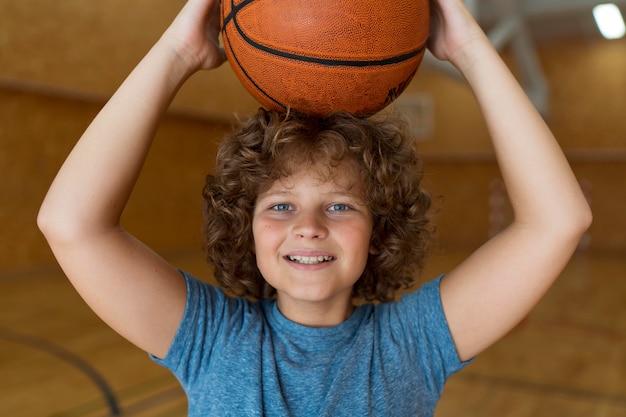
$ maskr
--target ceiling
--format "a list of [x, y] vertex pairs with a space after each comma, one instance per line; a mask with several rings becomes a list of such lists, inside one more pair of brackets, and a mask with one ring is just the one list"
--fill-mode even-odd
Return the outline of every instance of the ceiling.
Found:
[[[626, 16], [626, 0], [487, 0], [464, 0], [488, 35], [497, 49], [510, 48], [518, 68], [522, 83], [528, 95], [541, 113], [547, 116], [549, 105], [549, 88], [536, 53], [536, 45], [562, 38], [602, 39], [593, 19], [592, 10], [595, 5], [611, 2], [620, 7], [622, 14]], [[456, 70], [449, 65], [437, 61], [429, 55], [426, 62], [451, 75], [458, 76]]]
[[593, 20], [592, 10], [595, 5], [603, 3], [611, 2], [619, 6], [626, 15], [626, 0], [606, 0], [602, 1], [594, 0], [467, 0], [466, 2], [472, 9], [476, 17], [485, 25], [490, 25], [512, 15], [522, 18], [527, 25], [531, 28], [533, 36], [539, 42], [565, 36], [579, 36], [596, 37], [600, 36]]

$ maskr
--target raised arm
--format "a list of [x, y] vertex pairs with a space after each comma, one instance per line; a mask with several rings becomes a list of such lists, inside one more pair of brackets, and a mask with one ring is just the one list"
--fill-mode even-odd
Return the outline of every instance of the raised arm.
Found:
[[50, 188], [39, 212], [38, 223], [63, 270], [88, 305], [110, 326], [139, 347], [159, 357], [165, 356], [177, 329], [185, 307], [186, 290], [184, 281], [177, 270], [121, 228], [120, 219], [147, 155], [160, 118], [185, 80], [197, 70], [214, 68], [225, 60], [217, 39], [219, 31], [216, 0], [189, 0], [169, 28], [129, 76], [87, 129], [63, 165]]
[[469, 83], [486, 121], [499, 165], [513, 208], [514, 220], [508, 228], [485, 244], [445, 277], [441, 284], [441, 297], [454, 341], [462, 359], [470, 359], [510, 331], [535, 305], [559, 275], [573, 253], [582, 235], [591, 223], [591, 212], [578, 184], [555, 138], [461, 0], [435, 0], [433, 6], [435, 11], [433, 39], [430, 46], [434, 55], [455, 65]]

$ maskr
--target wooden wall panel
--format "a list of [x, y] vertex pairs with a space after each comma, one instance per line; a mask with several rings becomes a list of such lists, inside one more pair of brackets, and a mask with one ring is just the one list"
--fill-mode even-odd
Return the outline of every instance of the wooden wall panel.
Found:
[[[51, 2], [44, 0], [0, 0], [0, 84], [13, 81], [31, 83], [105, 97], [109, 96], [160, 35], [177, 13], [185, 1], [143, 0], [130, 2], [119, 0], [91, 3], [78, 0]], [[551, 89], [552, 111], [550, 122], [565, 147], [626, 146], [626, 126], [621, 115], [626, 103], [626, 39], [614, 41], [568, 39], [542, 44], [539, 53]], [[435, 97], [436, 130], [432, 140], [425, 146], [440, 149], [488, 147], [484, 127], [470, 93], [462, 83], [422, 68], [409, 88], [408, 92], [427, 92]], [[249, 112], [259, 104], [244, 90], [227, 64], [210, 74], [198, 74], [183, 89], [175, 101], [176, 107], [200, 112], [215, 117], [230, 118], [234, 112]]]
[[[53, 176], [73, 144], [101, 106], [174, 17], [185, 1], [140, 0], [131, 2], [112, 0], [98, 3], [70, 0], [56, 3], [42, 0], [0, 1], [0, 273], [50, 264], [53, 260], [35, 225], [36, 211]], [[591, 182], [595, 221], [592, 231], [592, 248], [626, 251], [626, 227], [623, 214], [626, 210], [626, 168], [626, 117], [626, 40], [612, 41], [569, 39], [541, 45], [539, 53], [551, 90], [551, 114], [548, 121], [563, 147], [576, 156], [574, 166], [578, 176]], [[215, 145], [235, 112], [246, 113], [258, 107], [226, 65], [217, 71], [195, 75], [175, 99], [174, 110], [163, 122], [156, 143], [124, 219], [126, 226], [161, 251], [176, 251], [198, 246], [200, 190], [204, 174], [210, 167]], [[406, 92], [432, 95], [435, 121], [433, 136], [419, 145], [427, 163], [427, 181], [434, 194], [445, 196], [439, 217], [441, 241], [444, 246], [473, 246], [486, 239], [489, 227], [489, 183], [499, 176], [492, 159], [487, 131], [472, 95], [462, 81], [450, 79], [423, 66]]]
[[[494, 202], [494, 198], [501, 198], [493, 193], [493, 183], [502, 180], [494, 158], [484, 154], [480, 159], [464, 158], [444, 158], [441, 154], [433, 155], [425, 154], [426, 178], [424, 184], [434, 198], [434, 205], [438, 212], [435, 220], [438, 226], [438, 239], [441, 249], [451, 248], [476, 247], [486, 241], [494, 227], [494, 216], [503, 216], [499, 226], [507, 225], [511, 220], [512, 215], [508, 201]], [[587, 195], [594, 213], [594, 221], [587, 235], [581, 245], [581, 249], [626, 255], [626, 174], [626, 160], [609, 162], [586, 160], [575, 154], [571, 159], [572, 168]], [[506, 199], [506, 193], [502, 197]]]
[[[132, 1], [110, 0], [102, 2], [86, 2], [82, 0], [67, 0], [59, 2], [52, 2], [45, 0], [0, 0], [0, 84], [13, 82], [49, 86], [53, 86], [62, 91], [90, 94], [103, 98], [110, 95], [159, 37], [179, 11], [185, 1], [143, 0]], [[233, 112], [248, 111], [256, 108], [258, 104], [242, 87], [227, 63], [207, 77], [198, 74], [184, 87], [176, 99], [175, 106], [187, 109], [196, 108], [213, 117], [230, 118]]]
[[[51, 254], [35, 223], [37, 210], [54, 176], [73, 145], [99, 109], [100, 105], [0, 90], [0, 240], [0, 273], [44, 266], [53, 263]], [[156, 141], [123, 219], [123, 224], [157, 250], [165, 253], [198, 247], [201, 218], [201, 191], [205, 174], [212, 170], [216, 144], [230, 126], [170, 114], [164, 120], [159, 130]]]
[[564, 148], [584, 148], [595, 149], [626, 148], [626, 72], [626, 39], [614, 41], [579, 42], [565, 41], [545, 46], [541, 52], [546, 73], [549, 79], [551, 87], [552, 113], [548, 121]]
[[572, 166], [579, 179], [587, 188], [588, 196], [594, 215], [594, 221], [589, 231], [590, 249], [598, 251], [618, 253], [622, 259], [626, 259], [626, 159], [619, 162], [575, 162]]
[[461, 151], [466, 152], [489, 149], [490, 143], [486, 126], [471, 91], [462, 80], [453, 79], [440, 73], [435, 72], [426, 66], [419, 70], [414, 79], [407, 89], [406, 94], [409, 95], [413, 93], [431, 95], [433, 104], [434, 127], [432, 136], [423, 140], [419, 146], [425, 151], [449, 151], [456, 152]]

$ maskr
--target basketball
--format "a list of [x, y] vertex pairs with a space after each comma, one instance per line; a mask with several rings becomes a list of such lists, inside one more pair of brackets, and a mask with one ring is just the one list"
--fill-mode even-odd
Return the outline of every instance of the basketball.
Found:
[[371, 115], [381, 110], [399, 96], [412, 79], [423, 59], [430, 28], [429, 0], [396, 0], [392, 1], [346, 0], [221, 0], [221, 29], [226, 56], [236, 75], [248, 92], [266, 108], [284, 111], [289, 109], [316, 116], [323, 116], [334, 111], [344, 110], [358, 116]]

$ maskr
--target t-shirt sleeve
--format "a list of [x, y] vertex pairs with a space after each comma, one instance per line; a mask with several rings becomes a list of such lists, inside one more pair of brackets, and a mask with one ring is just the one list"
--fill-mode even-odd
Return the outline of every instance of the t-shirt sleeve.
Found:
[[234, 301], [225, 295], [222, 290], [199, 280], [186, 273], [182, 272], [187, 284], [187, 298], [185, 310], [179, 327], [168, 352], [164, 359], [160, 359], [151, 355], [150, 356], [154, 361], [170, 370], [179, 380], [183, 386], [188, 386], [197, 378], [198, 372], [211, 354], [216, 341], [224, 331], [226, 316], [232, 313]]
[[439, 287], [443, 275], [425, 284], [418, 290], [402, 297], [399, 302], [395, 304], [397, 322], [389, 325], [396, 326], [396, 332], [405, 333], [412, 341], [409, 345], [413, 351], [411, 353], [424, 371], [426, 380], [432, 390], [441, 393], [444, 384], [451, 375], [461, 370], [473, 360], [461, 362], [444, 313]]

